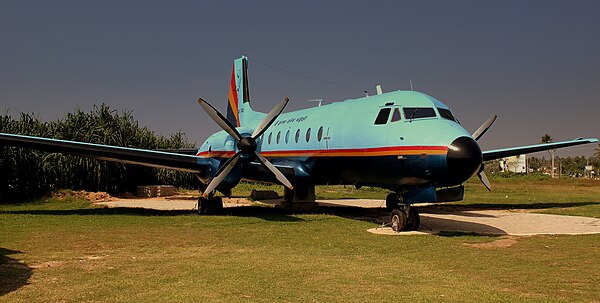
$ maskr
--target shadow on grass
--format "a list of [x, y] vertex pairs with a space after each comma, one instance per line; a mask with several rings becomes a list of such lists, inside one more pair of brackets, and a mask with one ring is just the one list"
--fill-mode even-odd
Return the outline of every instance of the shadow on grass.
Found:
[[233, 216], [242, 217], [254, 217], [269, 221], [294, 222], [305, 221], [304, 219], [294, 216], [294, 213], [292, 213], [283, 209], [274, 207], [252, 206], [240, 206], [234, 207], [226, 208], [217, 215]]
[[[419, 230], [424, 232], [433, 231], [436, 235], [444, 237], [477, 235], [475, 236], [499, 236], [508, 234], [504, 230], [485, 224], [437, 217], [427, 216], [428, 213], [436, 213], [430, 210], [430, 206], [412, 206], [421, 213], [421, 226]], [[378, 224], [389, 224], [389, 211], [384, 208], [370, 208], [348, 207], [320, 207], [317, 212], [325, 214], [329, 214], [354, 220], [358, 220]], [[454, 215], [489, 217], [495, 217], [491, 215], [465, 213], [459, 209], [455, 209], [450, 212]], [[449, 227], [449, 231], [437, 232], [444, 229]], [[441, 210], [437, 213], [443, 213]]]
[[[116, 207], [102, 207], [100, 208], [84, 208], [78, 209], [56, 210], [32, 209], [34, 210], [16, 210], [0, 211], [0, 214], [16, 214], [39, 215], [69, 216], [70, 215], [117, 215], [140, 216], [174, 216], [197, 215], [196, 209], [182, 210], [161, 210], [142, 208]], [[295, 221], [305, 221], [302, 219], [291, 215], [290, 213], [278, 208], [255, 206], [239, 206], [225, 209], [217, 215], [221, 215], [245, 217], [254, 217], [270, 221], [292, 222]]]
[[460, 231], [442, 231], [437, 234], [437, 235], [441, 237], [446, 237], [450, 238], [457, 237], [464, 237], [468, 236], [483, 237], [495, 238], [503, 236], [503, 234], [484, 234], [472, 232]]
[[[217, 215], [245, 217], [254, 217], [269, 221], [291, 222], [306, 221], [296, 216], [300, 214], [326, 214], [354, 220], [358, 220], [378, 224], [389, 224], [389, 212], [384, 208], [365, 208], [349, 206], [321, 206], [315, 211], [290, 211], [275, 207], [267, 207], [250, 205], [227, 208]], [[499, 203], [495, 204], [438, 204], [423, 206], [415, 206], [424, 217], [428, 213], [436, 214], [445, 213], [468, 217], [494, 217], [486, 214], [474, 214], [466, 211], [475, 210], [499, 210], [522, 209], [544, 209], [578, 207], [592, 205], [600, 205], [600, 202], [570, 202], [568, 203], [552, 203], [506, 204]], [[61, 210], [41, 209], [0, 211], [0, 214], [59, 215], [119, 215], [142, 216], [174, 216], [197, 215], [196, 209], [182, 210], [160, 210], [141, 208], [117, 207], [105, 207], [101, 208], [86, 208]], [[428, 218], [422, 221], [423, 226], [427, 228], [430, 222], [434, 226], [447, 225], [453, 222], [440, 222], [447, 219]], [[490, 226], [489, 234], [502, 234], [503, 232]]]
[[471, 210], [502, 210], [525, 209], [542, 209], [563, 208], [580, 207], [594, 205], [600, 205], [600, 202], [563, 202], [559, 203], [553, 202], [540, 202], [538, 203], [525, 203], [521, 204], [517, 203], [485, 203], [463, 204], [453, 204], [433, 205], [427, 206], [428, 211], [430, 208], [432, 211], [448, 209], [449, 210], [455, 210], [457, 209], [466, 211]]
[[9, 255], [20, 253], [19, 251], [10, 250], [0, 247], [0, 297], [14, 291], [27, 284], [27, 283], [33, 272], [32, 268], [8, 256]]
[[0, 214], [17, 214], [40, 215], [54, 215], [58, 216], [63, 215], [121, 215], [144, 216], [174, 216], [195, 214], [195, 210], [159, 210], [140, 208], [114, 207], [116, 208], [103, 207], [105, 208], [92, 208], [70, 209], [61, 209], [57, 210], [47, 209], [19, 210], [0, 211]]

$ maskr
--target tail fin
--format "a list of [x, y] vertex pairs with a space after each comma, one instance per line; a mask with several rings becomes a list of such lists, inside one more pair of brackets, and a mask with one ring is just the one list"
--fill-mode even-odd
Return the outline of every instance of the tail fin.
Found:
[[227, 118], [229, 122], [238, 127], [241, 126], [242, 122], [239, 115], [244, 112], [244, 109], [251, 111], [249, 104], [249, 96], [247, 70], [248, 62], [247, 57], [243, 56], [241, 58], [234, 60], [231, 77], [228, 97]]

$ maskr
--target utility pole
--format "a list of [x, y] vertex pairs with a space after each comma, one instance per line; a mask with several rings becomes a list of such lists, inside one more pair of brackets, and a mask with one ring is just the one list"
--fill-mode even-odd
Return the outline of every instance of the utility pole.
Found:
[[591, 178], [591, 170], [588, 170], [589, 167], [590, 169], [589, 162], [589, 157], [590, 156], [586, 157], [586, 167], [584, 169], [584, 177], [587, 178]]
[[562, 163], [559, 158], [559, 178], [563, 177], [562, 176]]
[[554, 178], [555, 178], [555, 150], [551, 150], [551, 177]]

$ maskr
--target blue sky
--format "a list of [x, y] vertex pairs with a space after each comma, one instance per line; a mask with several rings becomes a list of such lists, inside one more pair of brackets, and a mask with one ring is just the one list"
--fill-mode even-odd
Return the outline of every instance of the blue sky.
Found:
[[[376, 84], [382, 84], [384, 91], [408, 88], [411, 79], [415, 89], [434, 96], [449, 105], [467, 129], [473, 131], [493, 113], [500, 117], [480, 142], [485, 149], [537, 143], [546, 132], [557, 140], [579, 137], [600, 137], [598, 87], [600, 76], [600, 1], [176, 1], [0, 1], [0, 110], [12, 113], [35, 112], [45, 119], [54, 119], [78, 108], [89, 111], [94, 104], [105, 103], [116, 109], [130, 109], [141, 123], [162, 134], [183, 130], [197, 144], [218, 129], [195, 102], [201, 96], [224, 111], [232, 60], [245, 53], [250, 59], [249, 70], [251, 100], [255, 109], [267, 111], [285, 96], [290, 96], [289, 110], [315, 105], [306, 101], [320, 97], [327, 103], [361, 96], [362, 89], [374, 94]], [[355, 88], [348, 89], [273, 69], [259, 62]], [[560, 150], [559, 155], [592, 155], [595, 145]]]

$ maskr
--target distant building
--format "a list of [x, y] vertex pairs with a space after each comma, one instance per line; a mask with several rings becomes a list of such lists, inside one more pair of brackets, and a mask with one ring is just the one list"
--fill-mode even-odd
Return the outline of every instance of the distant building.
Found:
[[503, 158], [499, 161], [500, 169], [501, 173], [502, 172], [527, 173], [527, 155], [520, 155], [516, 156]]

